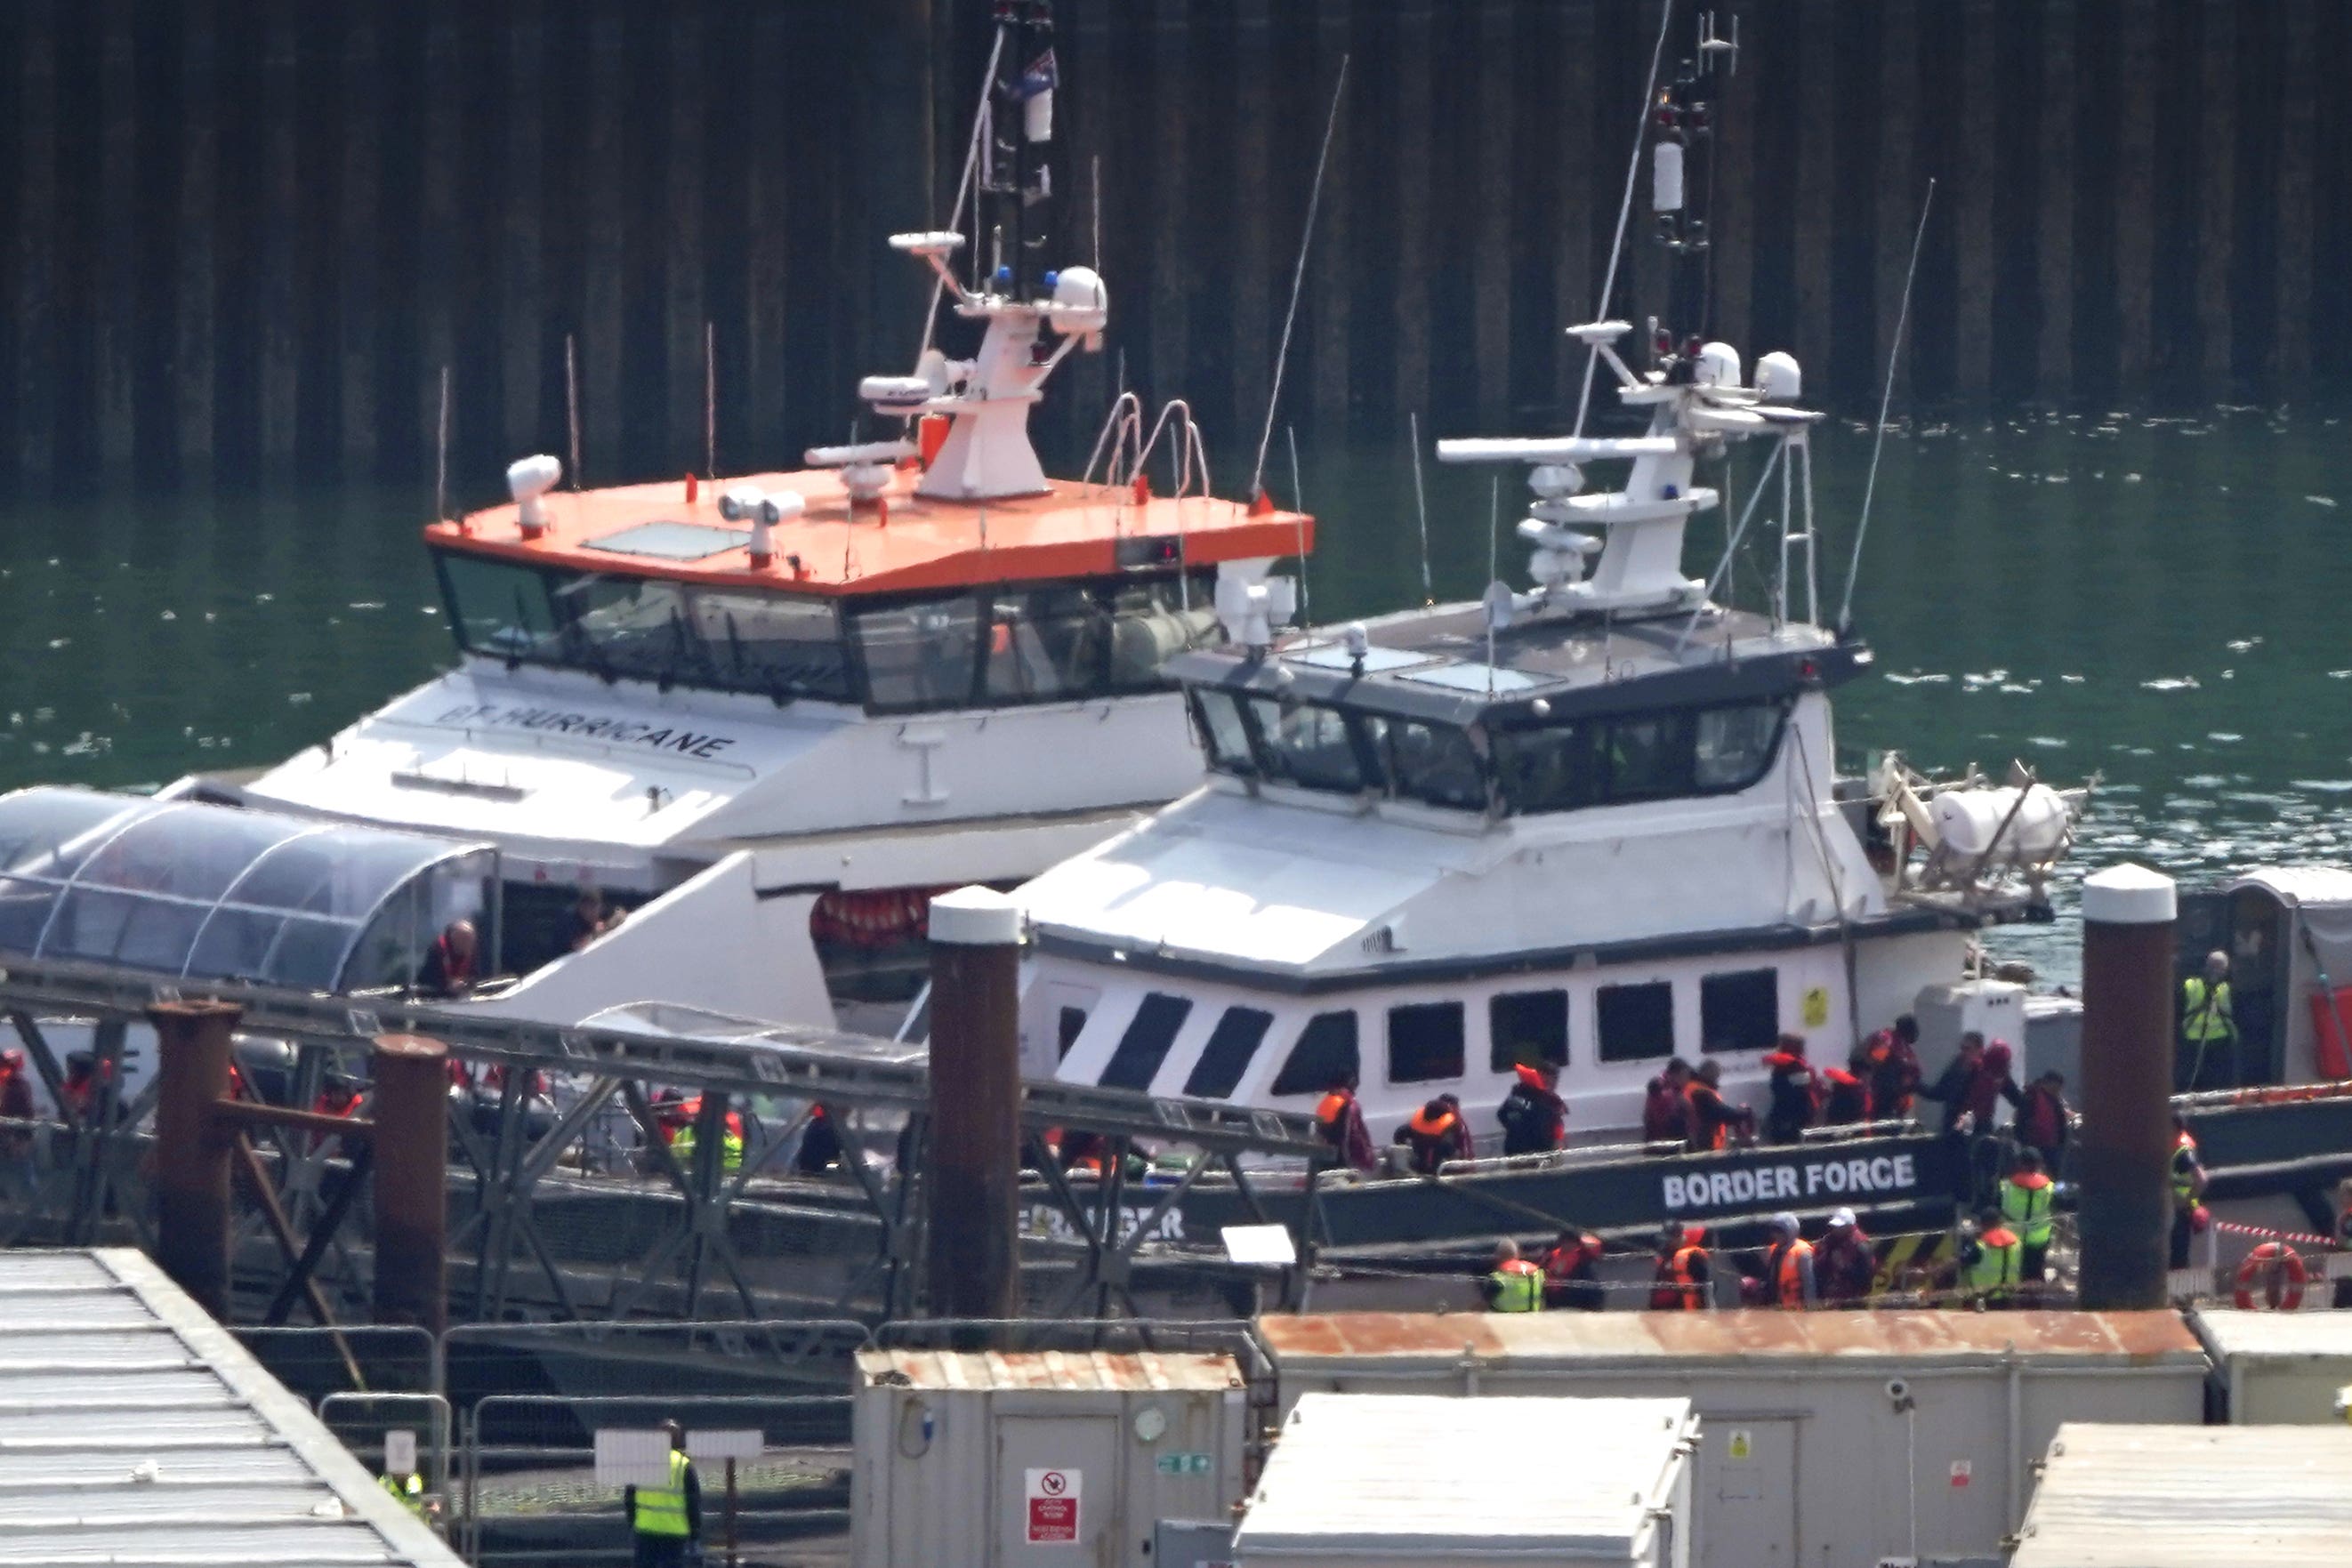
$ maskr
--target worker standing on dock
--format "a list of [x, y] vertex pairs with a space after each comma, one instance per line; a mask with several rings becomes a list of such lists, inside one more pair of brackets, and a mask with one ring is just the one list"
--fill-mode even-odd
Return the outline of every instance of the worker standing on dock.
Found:
[[[2228, 978], [2230, 961], [2225, 952], [2215, 950], [2207, 955], [2202, 974], [2185, 978], [2182, 988], [2181, 1060], [2189, 1068], [2179, 1086], [2187, 1092], [2208, 1087], [2228, 1087], [2237, 1082], [2238, 1032], [2234, 1020], [2231, 989]], [[2209, 1061], [2216, 1082], [2207, 1082]]]
[[1342, 1163], [1360, 1172], [1370, 1173], [1377, 1167], [1378, 1158], [1356, 1096], [1356, 1080], [1351, 1075], [1335, 1081], [1318, 1106], [1316, 1121], [1318, 1133], [1339, 1154]]
[[2032, 1147], [2021, 1149], [2010, 1174], [2000, 1182], [1998, 1199], [2000, 1217], [2019, 1234], [2022, 1249], [2020, 1279], [2038, 1283], [2043, 1280], [2046, 1254], [2052, 1239], [2055, 1186], [2044, 1170], [2042, 1156]]
[[2179, 1269], [2189, 1267], [2191, 1239], [2199, 1228], [2198, 1219], [2202, 1211], [2201, 1198], [2208, 1184], [2208, 1176], [2200, 1158], [2197, 1142], [2189, 1130], [2185, 1116], [2176, 1111], [2173, 1116], [2175, 1141], [2169, 1165], [2169, 1181], [2174, 1211], [2170, 1238], [2170, 1268]]
[[1774, 1215], [1769, 1226], [1776, 1239], [1766, 1258], [1766, 1281], [1776, 1304], [1784, 1310], [1803, 1311], [1819, 1306], [1821, 1298], [1816, 1273], [1814, 1248], [1801, 1236], [1799, 1223], [1793, 1214], [1784, 1212]]
[[1542, 1310], [1544, 1303], [1544, 1270], [1523, 1259], [1516, 1242], [1507, 1238], [1496, 1246], [1493, 1270], [1481, 1282], [1481, 1289], [1490, 1310], [1496, 1312], [1531, 1312]]
[[630, 1487], [625, 1490], [625, 1507], [633, 1533], [635, 1568], [684, 1568], [698, 1557], [701, 1534], [700, 1490], [694, 1465], [686, 1454], [682, 1429], [674, 1419], [662, 1424], [671, 1446], [667, 1457], [667, 1480], [661, 1488]]
[[1711, 1304], [1711, 1263], [1704, 1245], [1704, 1228], [1670, 1222], [1661, 1231], [1650, 1303], [1654, 1310], [1698, 1311]]
[[1518, 1065], [1514, 1068], [1517, 1081], [1498, 1109], [1496, 1117], [1504, 1132], [1503, 1153], [1506, 1156], [1554, 1152], [1564, 1143], [1567, 1105], [1556, 1091], [1559, 1079], [1559, 1067], [1548, 1062], [1537, 1066]]

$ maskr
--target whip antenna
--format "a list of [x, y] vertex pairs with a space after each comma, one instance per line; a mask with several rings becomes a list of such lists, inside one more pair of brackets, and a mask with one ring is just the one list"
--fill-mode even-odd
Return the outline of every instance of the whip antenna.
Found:
[[1410, 452], [1412, 460], [1419, 528], [1420, 561], [1425, 607], [1434, 604], [1429, 549], [1425, 490], [1420, 456], [1416, 412], [1409, 412]]
[[[1641, 166], [1643, 147], [1656, 91], [1659, 70], [1674, 6], [1673, 0], [1664, 0], [1648, 78], [1640, 109], [1629, 166], [1601, 298], [1594, 319], [1598, 321], [1607, 319], [1615, 279], [1622, 254], [1631, 205]], [[1589, 347], [1574, 429], [1576, 436], [1583, 434], [1600, 350], [1597, 343]]]
[[1870, 516], [1886, 429], [1894, 382], [1905, 333], [1914, 279], [1932, 204], [1935, 181], [1930, 178], [1923, 203], [1892, 340], [1880, 412], [1848, 576], [1838, 620], [1840, 629], [1850, 624], [1851, 607], [1858, 574], [1859, 561]]
[[1310, 193], [1286, 315], [1281, 337], [1265, 423], [1257, 451], [1251, 489], [1252, 499], [1263, 493], [1263, 476], [1297, 312], [1328, 154], [1334, 135], [1350, 57], [1343, 54], [1339, 69]]

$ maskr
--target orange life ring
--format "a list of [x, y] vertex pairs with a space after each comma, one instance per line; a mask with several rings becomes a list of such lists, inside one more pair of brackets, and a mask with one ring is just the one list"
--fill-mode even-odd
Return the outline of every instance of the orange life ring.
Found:
[[[2280, 1241], [2270, 1241], [2254, 1248], [2242, 1261], [2235, 1279], [2235, 1303], [2241, 1309], [2294, 1311], [2300, 1307], [2308, 1276], [2305, 1261], [2293, 1248]], [[2255, 1286], [2258, 1275], [2263, 1279], [2259, 1294]]]

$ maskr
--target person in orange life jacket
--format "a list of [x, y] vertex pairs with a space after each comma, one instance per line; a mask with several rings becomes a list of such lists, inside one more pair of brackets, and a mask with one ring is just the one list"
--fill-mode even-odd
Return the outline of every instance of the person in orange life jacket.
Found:
[[478, 979], [478, 939], [476, 926], [467, 919], [453, 920], [435, 940], [419, 972], [416, 988], [426, 996], [455, 999], [468, 995]]
[[1956, 1263], [1958, 1285], [1966, 1298], [1993, 1311], [2014, 1306], [2021, 1265], [2022, 1244], [1998, 1209], [1985, 1209], [1972, 1224], [1963, 1222]]
[[1356, 1081], [1351, 1075], [1336, 1080], [1317, 1107], [1316, 1119], [1318, 1134], [1339, 1152], [1342, 1163], [1360, 1172], [1370, 1172], [1377, 1167], [1378, 1156], [1355, 1095]]
[[1556, 1243], [1546, 1252], [1541, 1264], [1544, 1275], [1544, 1298], [1547, 1308], [1597, 1312], [1604, 1309], [1605, 1300], [1596, 1269], [1604, 1253], [1600, 1238], [1570, 1227], [1559, 1231]]
[[1698, 1226], [1685, 1227], [1671, 1220], [1663, 1228], [1658, 1243], [1650, 1306], [1654, 1310], [1699, 1311], [1709, 1304], [1711, 1281], [1708, 1256], [1704, 1247], [1705, 1229]]
[[1820, 1305], [1814, 1248], [1801, 1238], [1798, 1222], [1792, 1214], [1783, 1212], [1773, 1216], [1769, 1226], [1775, 1239], [1766, 1257], [1764, 1284], [1773, 1303], [1785, 1310], [1807, 1310]]
[[1829, 1067], [1822, 1071], [1824, 1089], [1821, 1123], [1827, 1126], [1861, 1125], [1871, 1123], [1873, 1108], [1865, 1048], [1856, 1048], [1846, 1068]]
[[1693, 1074], [1689, 1062], [1679, 1057], [1671, 1058], [1663, 1072], [1648, 1081], [1643, 1111], [1643, 1137], [1646, 1142], [1686, 1142], [1690, 1133], [1691, 1109], [1687, 1090]]
[[1918, 1030], [1915, 1017], [1906, 1014], [1899, 1016], [1890, 1029], [1880, 1030], [1864, 1043], [1873, 1112], [1879, 1117], [1891, 1120], [1908, 1117], [1923, 1076], [1916, 1050]]
[[1494, 1256], [1494, 1269], [1480, 1281], [1480, 1289], [1489, 1310], [1497, 1312], [1521, 1312], [1540, 1311], [1544, 1304], [1543, 1272], [1538, 1266], [1522, 1259], [1516, 1242], [1507, 1239], [1497, 1243]]
[[1417, 1174], [1434, 1175], [1444, 1163], [1473, 1158], [1473, 1145], [1456, 1097], [1449, 1093], [1432, 1099], [1398, 1130], [1394, 1141], [1408, 1147], [1410, 1168]]
[[793, 1162], [793, 1169], [802, 1175], [819, 1175], [837, 1166], [843, 1158], [843, 1147], [836, 1129], [824, 1105], [812, 1105], [809, 1118]]
[[1503, 1153], [1507, 1155], [1550, 1152], [1559, 1148], [1564, 1140], [1567, 1106], [1556, 1091], [1559, 1068], [1548, 1062], [1538, 1066], [1517, 1065], [1514, 1069], [1517, 1081], [1496, 1113], [1504, 1133]]
[[23, 1051], [14, 1048], [0, 1051], [0, 1118], [28, 1121], [34, 1118], [36, 1111]]
[[2180, 1269], [2189, 1266], [2191, 1237], [2206, 1228], [2206, 1212], [2200, 1200], [2208, 1184], [2208, 1175], [2200, 1162], [2197, 1144], [2183, 1115], [2177, 1112], [2173, 1113], [2174, 1145], [2168, 1166], [2168, 1179], [2173, 1203], [2173, 1218], [2170, 1236], [2170, 1268]]
[[68, 1123], [80, 1124], [88, 1121], [99, 1096], [99, 1089], [103, 1078], [94, 1053], [86, 1051], [69, 1053], [60, 1092], [60, 1109]]
[[1731, 1105], [1720, 1092], [1721, 1064], [1712, 1057], [1701, 1063], [1685, 1091], [1690, 1111], [1688, 1145], [1694, 1151], [1715, 1151], [1727, 1148], [1734, 1131], [1746, 1134], [1752, 1131], [1753, 1113], [1745, 1107]]
[[1875, 1256], [1870, 1239], [1861, 1230], [1853, 1209], [1843, 1207], [1832, 1213], [1826, 1230], [1815, 1251], [1815, 1266], [1822, 1301], [1833, 1306], [1863, 1305], [1872, 1291], [1875, 1272]]
[[[323, 1076], [320, 1089], [311, 1107], [313, 1113], [348, 1119], [356, 1116], [362, 1099], [361, 1090], [355, 1079], [339, 1072], [329, 1072]], [[314, 1151], [323, 1145], [336, 1145], [339, 1152], [348, 1152], [348, 1146], [326, 1134], [313, 1133], [310, 1145]]]
[[1793, 1034], [1781, 1034], [1775, 1049], [1761, 1059], [1769, 1075], [1770, 1105], [1766, 1119], [1766, 1142], [1775, 1144], [1792, 1144], [1801, 1141], [1803, 1130], [1815, 1124], [1819, 1118], [1821, 1101], [1820, 1081], [1805, 1054], [1806, 1047], [1802, 1038]]
[[2039, 1153], [2045, 1167], [2056, 1167], [2070, 1135], [2071, 1109], [2064, 1099], [2064, 1076], [2055, 1069], [2046, 1071], [2026, 1088], [2017, 1112], [2013, 1131], [2018, 1143]]
[[1101, 1134], [1082, 1130], [1072, 1130], [1065, 1134], [1060, 1145], [1061, 1164], [1066, 1172], [1088, 1174], [1099, 1178], [1107, 1175], [1111, 1150], [1108, 1141]]

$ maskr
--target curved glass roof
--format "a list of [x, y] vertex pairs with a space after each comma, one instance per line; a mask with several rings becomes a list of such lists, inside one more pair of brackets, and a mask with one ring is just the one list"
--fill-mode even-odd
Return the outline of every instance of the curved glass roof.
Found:
[[466, 883], [495, 873], [495, 852], [485, 846], [352, 823], [303, 819], [192, 800], [163, 800], [67, 788], [38, 787], [0, 796], [0, 952], [117, 964], [189, 977], [247, 980], [312, 990], [348, 990], [398, 978], [422, 951]]

